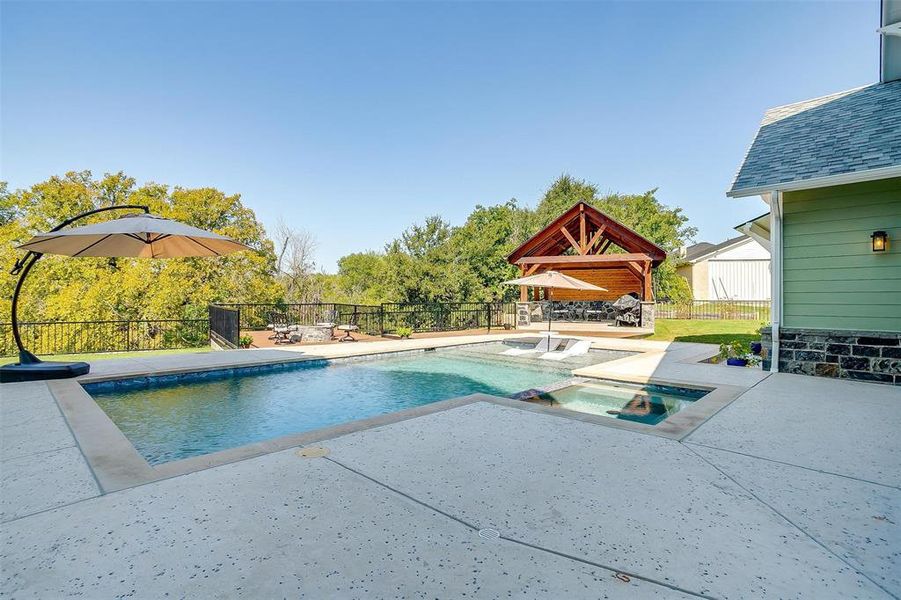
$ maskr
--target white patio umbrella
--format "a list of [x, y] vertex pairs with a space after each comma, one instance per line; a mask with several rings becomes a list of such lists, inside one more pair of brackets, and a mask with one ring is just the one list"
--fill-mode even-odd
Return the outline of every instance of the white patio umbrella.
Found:
[[43, 254], [54, 254], [78, 257], [123, 257], [160, 258], [210, 256], [219, 256], [250, 248], [224, 236], [151, 214], [135, 214], [104, 222], [40, 234], [33, 237], [17, 248]]
[[[0, 366], [0, 382], [24, 381], [72, 377], [89, 373], [89, 364], [82, 362], [44, 362], [25, 349], [20, 335], [17, 318], [18, 299], [25, 279], [36, 262], [45, 254], [53, 254], [77, 257], [119, 257], [158, 258], [219, 256], [251, 248], [224, 236], [186, 225], [176, 221], [150, 214], [147, 207], [138, 205], [117, 205], [91, 210], [66, 220], [49, 232], [36, 235], [17, 248], [28, 251], [16, 264], [11, 274], [20, 275], [11, 300], [11, 320], [13, 336], [19, 352], [19, 363]], [[140, 209], [144, 213], [129, 215], [110, 221], [67, 229], [73, 222], [98, 213], [114, 210], [129, 210]]]
[[[503, 282], [504, 284], [513, 285], [521, 285], [551, 289], [563, 289], [593, 291], [607, 291], [606, 288], [600, 287], [555, 271], [551, 270], [542, 273]], [[548, 324], [548, 331], [551, 331], [551, 324], [553, 313], [553, 305], [552, 303]]]

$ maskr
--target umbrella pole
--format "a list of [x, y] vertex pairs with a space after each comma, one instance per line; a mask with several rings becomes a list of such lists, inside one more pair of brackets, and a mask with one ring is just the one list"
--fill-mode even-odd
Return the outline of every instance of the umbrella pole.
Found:
[[11, 305], [11, 324], [13, 336], [18, 351], [20, 364], [30, 364], [42, 362], [35, 355], [26, 350], [22, 341], [18, 324], [18, 301], [23, 284], [32, 267], [41, 258], [42, 254], [32, 252], [28, 252], [21, 262], [17, 262], [10, 274], [14, 275], [18, 274], [20, 275], [13, 293]]
[[[548, 321], [548, 332], [549, 334], [551, 330], [551, 326], [553, 315], [553, 300], [550, 300], [549, 320]], [[548, 347], [550, 343], [550, 337], [548, 337]]]

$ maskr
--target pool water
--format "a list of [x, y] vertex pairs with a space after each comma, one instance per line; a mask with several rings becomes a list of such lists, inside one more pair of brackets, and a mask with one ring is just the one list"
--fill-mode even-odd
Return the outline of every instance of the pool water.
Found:
[[598, 382], [577, 384], [530, 398], [529, 402], [562, 409], [654, 425], [689, 406], [708, 392], [703, 390], [695, 390], [655, 385], [650, 384], [643, 386], [617, 382]]
[[[396, 357], [305, 366], [301, 363], [278, 369], [245, 373], [199, 374], [154, 380], [111, 382], [85, 385], [88, 392], [149, 463], [157, 464], [228, 449], [289, 434], [304, 432], [479, 392], [505, 397], [527, 389], [542, 388], [569, 378], [573, 365], [562, 364], [542, 365], [487, 360], [483, 353], [503, 350], [502, 343], [474, 350], [454, 350], [406, 354]], [[597, 355], [595, 363], [617, 357]]]

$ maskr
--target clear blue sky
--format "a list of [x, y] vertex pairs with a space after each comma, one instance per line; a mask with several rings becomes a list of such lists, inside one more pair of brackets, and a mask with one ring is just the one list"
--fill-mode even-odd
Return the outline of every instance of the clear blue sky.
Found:
[[562, 171], [596, 182], [603, 191], [640, 192], [658, 186], [661, 201], [683, 207], [704, 240], [719, 241], [734, 234], [730, 227], [765, 210], [760, 199], [728, 200], [724, 194], [766, 108], [870, 83], [878, 78], [878, 1], [862, 2], [535, 2], [123, 3], [2, 3], [2, 24], [2, 178], [16, 189], [70, 170], [90, 169], [97, 174], [122, 170], [140, 180], [187, 186], [213, 186], [235, 193], [270, 227], [280, 217], [317, 237], [319, 265], [332, 272], [341, 254], [381, 247], [411, 223], [434, 213], [460, 224], [475, 205], [499, 203], [513, 197], [530, 206]]

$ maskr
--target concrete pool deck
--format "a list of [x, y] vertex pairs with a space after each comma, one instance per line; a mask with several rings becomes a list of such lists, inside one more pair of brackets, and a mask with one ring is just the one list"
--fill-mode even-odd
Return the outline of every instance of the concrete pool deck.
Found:
[[[476, 398], [436, 412], [310, 442], [329, 451], [323, 458], [304, 458], [291, 448], [104, 494], [46, 383], [4, 384], [0, 389], [2, 495], [0, 499], [2, 595], [13, 597], [253, 597], [545, 597], [888, 598], [901, 596], [901, 443], [901, 390], [887, 386], [777, 374], [698, 363], [712, 351], [702, 345], [604, 339], [595, 345], [644, 353], [588, 368], [589, 372], [635, 380], [646, 378], [740, 388], [740, 395], [681, 441]], [[209, 354], [98, 362], [92, 375], [101, 378], [291, 359], [285, 354], [333, 357], [440, 345], [436, 339]]]

